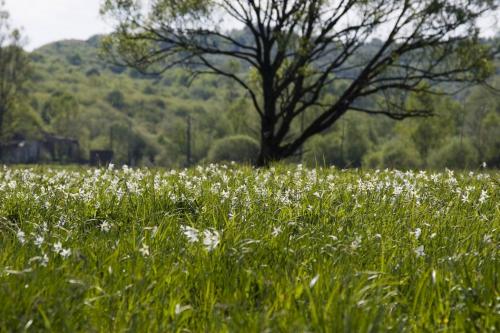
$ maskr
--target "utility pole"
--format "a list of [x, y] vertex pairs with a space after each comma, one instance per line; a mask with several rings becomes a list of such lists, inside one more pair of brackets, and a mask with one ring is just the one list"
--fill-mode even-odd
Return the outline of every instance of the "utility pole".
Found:
[[192, 129], [192, 125], [191, 116], [189, 115], [187, 115], [187, 122], [186, 141], [186, 160], [188, 168], [190, 165], [191, 167], [191, 138], [192, 132], [191, 134]]
[[[302, 134], [304, 132], [305, 122], [304, 118], [305, 114], [303, 111], [301, 115], [301, 119], [300, 130]], [[304, 146], [303, 143], [300, 147], [299, 153], [300, 159], [300, 163], [303, 163], [304, 148], [302, 147]]]
[[127, 153], [128, 165], [131, 166], [132, 166], [131, 146], [132, 126], [130, 121], [129, 120], [128, 127], [127, 146]]
[[109, 138], [110, 146], [110, 150], [113, 151], [113, 126], [110, 126], [109, 131]]

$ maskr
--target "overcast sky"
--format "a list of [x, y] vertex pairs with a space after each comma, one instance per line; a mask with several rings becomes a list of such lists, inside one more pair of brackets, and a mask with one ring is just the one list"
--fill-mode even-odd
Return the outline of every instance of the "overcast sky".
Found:
[[[111, 29], [109, 25], [105, 24], [99, 15], [99, 7], [102, 0], [6, 0], [6, 6], [11, 15], [14, 27], [22, 27], [25, 35], [28, 39], [27, 49], [31, 50], [45, 44], [63, 39], [86, 39], [95, 34], [109, 32]], [[493, 35], [499, 31], [499, 25], [497, 20], [489, 19], [482, 22], [483, 29], [487, 30], [489, 35]]]
[[86, 39], [95, 34], [102, 33], [110, 31], [110, 27], [104, 23], [99, 14], [99, 8], [102, 0], [6, 0], [6, 7], [10, 13], [13, 26], [23, 28], [24, 34], [28, 39], [28, 43], [27, 48], [31, 50], [38, 47], [51, 42], [63, 39]]

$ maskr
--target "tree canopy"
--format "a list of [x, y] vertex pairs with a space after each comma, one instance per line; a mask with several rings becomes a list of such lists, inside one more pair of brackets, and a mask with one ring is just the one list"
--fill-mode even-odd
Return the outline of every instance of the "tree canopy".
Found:
[[0, 1], [0, 136], [1, 138], [4, 119], [6, 112], [11, 109], [22, 91], [22, 87], [28, 78], [29, 68], [29, 59], [22, 47], [22, 39], [19, 31], [10, 27], [9, 13], [4, 8], [4, 3]]
[[[426, 0], [420, 1], [398, 0], [341, 0], [337, 1], [315, 0], [284, 1], [280, 0], [240, 0], [184, 1], [154, 0], [144, 7], [140, 1], [106, 0], [102, 12], [116, 20], [116, 30], [107, 41], [107, 50], [116, 60], [145, 72], [162, 72], [178, 65], [185, 65], [195, 74], [214, 74], [229, 78], [245, 89], [261, 119], [261, 148], [258, 164], [263, 165], [293, 155], [306, 140], [330, 127], [348, 111], [381, 114], [396, 119], [430, 115], [427, 109], [408, 109], [400, 95], [411, 92], [437, 93], [439, 82], [482, 83], [493, 71], [490, 61], [493, 57], [492, 50], [480, 43], [477, 19], [496, 8], [499, 0]], [[224, 29], [222, 22], [228, 19], [239, 24], [250, 32], [251, 38], [244, 40]], [[362, 51], [364, 44], [376, 37], [380, 39], [379, 46], [360, 61], [355, 55]], [[365, 108], [363, 101], [381, 92], [385, 96], [379, 108]], [[314, 109], [316, 116], [298, 130], [294, 127], [301, 114]], [[220, 62], [221, 56], [233, 62], [251, 68], [251, 75], [241, 75], [227, 62]], [[325, 89], [335, 86], [332, 96], [325, 96]]]

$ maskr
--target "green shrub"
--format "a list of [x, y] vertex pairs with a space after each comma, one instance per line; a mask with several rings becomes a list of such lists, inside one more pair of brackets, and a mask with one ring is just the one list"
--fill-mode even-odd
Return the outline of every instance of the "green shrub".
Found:
[[446, 144], [440, 148], [432, 151], [429, 157], [428, 163], [430, 167], [436, 168], [465, 169], [476, 168], [480, 164], [478, 152], [469, 139], [465, 138], [454, 137]]
[[376, 168], [413, 169], [420, 168], [422, 164], [420, 154], [412, 143], [405, 140], [398, 140], [394, 139], [382, 146], [380, 150], [372, 152], [364, 156], [363, 163], [363, 167]]
[[208, 153], [208, 162], [230, 162], [232, 161], [242, 163], [251, 163], [255, 161], [259, 152], [260, 147], [257, 141], [250, 137], [242, 135], [235, 136], [231, 136], [220, 139], [214, 142]]

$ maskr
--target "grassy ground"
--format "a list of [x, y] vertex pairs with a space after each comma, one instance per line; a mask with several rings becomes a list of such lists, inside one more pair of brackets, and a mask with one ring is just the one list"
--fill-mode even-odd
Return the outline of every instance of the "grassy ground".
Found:
[[0, 331], [107, 332], [139, 331], [162, 332], [375, 332], [379, 331], [430, 332], [494, 331], [500, 328], [500, 238], [499, 173], [422, 173], [341, 171], [333, 169], [312, 170], [284, 166], [258, 171], [242, 167], [211, 167], [183, 171], [20, 169], [0, 168]]

